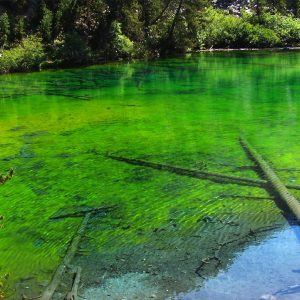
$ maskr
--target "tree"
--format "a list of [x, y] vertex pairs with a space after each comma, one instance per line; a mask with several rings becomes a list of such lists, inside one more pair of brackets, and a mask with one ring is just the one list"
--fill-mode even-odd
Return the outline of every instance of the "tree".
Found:
[[266, 6], [266, 0], [254, 0], [253, 3], [253, 7], [256, 14], [256, 16], [260, 18], [261, 17]]
[[266, 4], [268, 5], [270, 9], [276, 12], [277, 11], [283, 14], [285, 13], [288, 5], [288, 1], [286, 0], [268, 0]]
[[25, 20], [23, 16], [19, 16], [15, 17], [12, 23], [14, 26], [12, 30], [12, 33], [13, 41], [21, 41], [26, 35], [26, 31]]
[[0, 16], [0, 47], [5, 47], [7, 43], [10, 32], [10, 27], [9, 18], [6, 12]]
[[298, 18], [300, 18], [300, 0], [296, 0], [295, 2], [294, 9], [294, 15]]
[[39, 31], [44, 41], [44, 42], [48, 43], [51, 41], [52, 37], [53, 20], [53, 16], [52, 11], [50, 11], [47, 7], [45, 3], [42, 3], [42, 18], [39, 25]]

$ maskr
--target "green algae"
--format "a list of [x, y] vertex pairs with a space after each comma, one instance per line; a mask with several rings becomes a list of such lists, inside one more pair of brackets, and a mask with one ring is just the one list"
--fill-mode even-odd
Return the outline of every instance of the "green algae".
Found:
[[[17, 171], [15, 177], [0, 188], [0, 214], [5, 216], [5, 227], [0, 230], [0, 273], [10, 273], [10, 285], [13, 290], [17, 282], [31, 275], [35, 283], [44, 284], [57, 266], [80, 222], [77, 218], [53, 222], [48, 219], [61, 211], [86, 207], [98, 207], [105, 204], [118, 204], [118, 209], [104, 217], [93, 219], [89, 229], [90, 240], [82, 243], [98, 255], [113, 255], [122, 251], [130, 253], [147, 244], [156, 249], [174, 248], [178, 241], [201, 231], [208, 236], [206, 244], [212, 244], [214, 237], [203, 218], [208, 217], [239, 222], [241, 227], [254, 228], [282, 221], [281, 213], [273, 201], [265, 200], [259, 202], [220, 196], [226, 194], [270, 197], [263, 189], [227, 184], [223, 185], [116, 162], [106, 157], [107, 153], [191, 168], [196, 168], [232, 174], [232, 166], [247, 166], [251, 164], [239, 145], [238, 137], [241, 131], [276, 168], [300, 168], [297, 158], [300, 148], [297, 137], [299, 130], [299, 78], [300, 53], [259, 53], [221, 53], [196, 55], [180, 58], [125, 64], [112, 64], [79, 69], [1, 76], [0, 123], [0, 170], [5, 171], [12, 167]], [[300, 182], [300, 172], [280, 172], [284, 182]], [[253, 169], [236, 169], [234, 175], [258, 178]], [[215, 221], [213, 230], [222, 226]], [[157, 241], [159, 231], [164, 236]]]

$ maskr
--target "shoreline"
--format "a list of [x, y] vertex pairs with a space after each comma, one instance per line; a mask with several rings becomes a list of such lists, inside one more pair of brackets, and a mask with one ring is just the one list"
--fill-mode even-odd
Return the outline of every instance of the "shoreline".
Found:
[[263, 48], [221, 48], [203, 49], [199, 50], [196, 52], [189, 52], [192, 53], [211, 52], [231, 52], [238, 51], [236, 52], [255, 51], [295, 51], [300, 50], [300, 46], [298, 47], [291, 47], [287, 46], [285, 47], [281, 47]]
[[186, 55], [190, 55], [203, 53], [240, 52], [260, 52], [258, 51], [274, 52], [276, 51], [281, 52], [300, 51], [300, 47], [290, 47], [285, 47], [259, 48], [218, 48], [202, 49], [198, 50], [188, 51], [184, 53], [176, 53], [163, 56], [155, 56], [151, 57], [126, 59], [112, 60], [105, 60], [104, 58], [92, 59], [88, 62], [82, 63], [77, 63], [73, 65], [65, 64], [58, 64], [55, 62], [46, 61], [42, 63], [43, 67], [40, 67], [40, 69], [34, 69], [26, 71], [19, 71], [4, 73], [0, 73], [0, 76], [10, 75], [17, 74], [26, 74], [39, 72], [44, 71], [54, 71], [67, 69], [71, 69], [82, 68], [99, 65], [103, 65], [119, 63], [129, 63], [139, 61], [150, 61], [158, 59], [162, 59], [176, 57], [181, 57]]

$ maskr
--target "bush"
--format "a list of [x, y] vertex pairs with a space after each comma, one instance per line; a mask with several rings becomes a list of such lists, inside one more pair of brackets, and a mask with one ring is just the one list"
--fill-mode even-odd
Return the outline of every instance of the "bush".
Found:
[[278, 45], [280, 45], [280, 39], [276, 33], [272, 30], [267, 28], [265, 28], [259, 25], [253, 25], [249, 24], [248, 37], [247, 41], [250, 47], [263, 47], [261, 48], [268, 47], [272, 47]]
[[291, 16], [284, 16], [278, 13], [273, 14], [269, 13], [265, 13], [262, 17], [261, 22], [262, 26], [263, 26], [274, 31], [279, 38], [281, 42], [281, 44], [286, 45], [298, 45], [300, 42], [300, 20]]
[[243, 20], [236, 16], [230, 15], [224, 12], [212, 8], [208, 8], [202, 15], [201, 26], [200, 30], [198, 32], [198, 38], [200, 46], [209, 48], [214, 47], [229, 47], [240, 46], [241, 42], [243, 38], [244, 25]]
[[110, 42], [107, 49], [107, 54], [110, 58], [114, 59], [119, 58], [129, 58], [133, 56], [134, 54], [134, 44], [127, 36], [122, 33], [121, 23], [115, 21], [111, 23], [110, 36]]
[[280, 43], [280, 38], [273, 29], [265, 28], [261, 25], [248, 23], [249, 17], [245, 18], [229, 14], [223, 11], [217, 10], [212, 8], [208, 8], [201, 17], [201, 26], [198, 31], [198, 41], [200, 47], [217, 47], [221, 48], [226, 47], [236, 48], [245, 47], [271, 47]]
[[39, 69], [40, 65], [45, 59], [45, 54], [41, 39], [35, 36], [31, 36], [21, 41], [19, 45], [9, 50], [5, 50], [1, 53], [0, 62], [0, 73], [6, 73], [16, 71], [26, 71]]

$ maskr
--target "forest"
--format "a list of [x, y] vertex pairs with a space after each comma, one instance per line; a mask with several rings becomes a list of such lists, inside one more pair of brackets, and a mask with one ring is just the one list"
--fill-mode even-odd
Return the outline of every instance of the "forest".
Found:
[[113, 60], [138, 58], [155, 57], [176, 53], [194, 52], [202, 49], [231, 48], [263, 48], [300, 46], [300, 0], [242, 0], [238, 1], [224, 0], [67, 0], [56, 1], [52, 0], [0, 0], [0, 73], [7, 73], [17, 71], [25, 71], [58, 66], [74, 66]]

